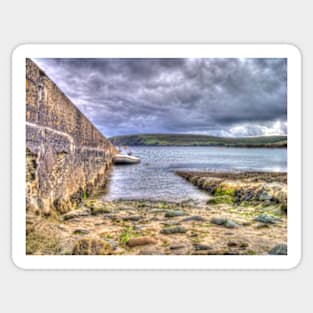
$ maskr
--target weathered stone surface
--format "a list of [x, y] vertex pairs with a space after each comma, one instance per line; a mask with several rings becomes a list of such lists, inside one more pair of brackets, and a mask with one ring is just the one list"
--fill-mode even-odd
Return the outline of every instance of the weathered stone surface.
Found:
[[229, 219], [228, 218], [224, 224], [225, 227], [228, 228], [238, 228], [240, 225]]
[[156, 244], [157, 242], [157, 240], [151, 237], [140, 237], [136, 238], [132, 238], [128, 240], [127, 244], [129, 247], [133, 247], [145, 245], [149, 245]]
[[94, 215], [110, 214], [111, 212], [112, 211], [108, 208], [104, 206], [100, 207], [93, 207], [91, 210], [91, 214]]
[[218, 225], [224, 225], [227, 219], [225, 218], [221, 218], [215, 217], [211, 219], [211, 223]]
[[90, 210], [88, 209], [82, 209], [80, 210], [74, 210], [70, 212], [63, 215], [63, 220], [69, 220], [75, 218], [86, 216], [90, 215]]
[[264, 191], [260, 194], [259, 199], [261, 201], [265, 201], [270, 200], [272, 199], [272, 195], [271, 195], [265, 191]]
[[211, 246], [203, 244], [195, 244], [194, 246], [195, 250], [199, 251], [202, 250], [209, 250], [213, 249]]
[[270, 250], [269, 253], [271, 255], [287, 255], [287, 245], [285, 244], [279, 244], [277, 245]]
[[184, 227], [180, 226], [175, 226], [177, 227], [171, 227], [165, 228], [160, 231], [161, 234], [169, 234], [186, 233], [187, 231], [188, 230]]
[[256, 221], [266, 224], [274, 224], [278, 221], [280, 220], [272, 216], [264, 214], [262, 214], [258, 216], [255, 218], [255, 222]]
[[143, 216], [137, 215], [132, 215], [130, 216], [126, 216], [122, 218], [124, 221], [138, 221], [143, 218], [141, 217]]
[[27, 210], [48, 214], [52, 208], [64, 213], [76, 207], [80, 199], [90, 194], [98, 188], [104, 185], [106, 181], [106, 175], [111, 163], [115, 150], [113, 146], [74, 105], [37, 65], [28, 58], [26, 64], [26, 185], [27, 191], [26, 204]]
[[217, 225], [223, 226], [227, 228], [236, 228], [240, 226], [240, 225], [229, 219], [225, 218], [224, 218], [215, 217], [211, 219], [210, 222]]
[[180, 221], [174, 220], [175, 221], [171, 220], [169, 221], [168, 221], [161, 223], [163, 225], [167, 227], [168, 226], [173, 226], [180, 225]]
[[196, 216], [191, 216], [183, 219], [182, 222], [195, 222], [193, 221], [203, 222], [207, 220], [205, 218], [201, 216], [195, 215]]
[[229, 204], [230, 205], [243, 203], [244, 204], [248, 203], [254, 205], [255, 205], [261, 202], [263, 205], [280, 204], [282, 210], [287, 212], [287, 173], [265, 172], [244, 172], [240, 173], [208, 172], [192, 172], [178, 171], [176, 173], [201, 189], [205, 190], [215, 196], [208, 200], [209, 205]]
[[178, 211], [168, 211], [165, 213], [165, 217], [169, 218], [172, 217], [182, 216], [186, 215], [186, 213], [182, 211], [176, 210]]

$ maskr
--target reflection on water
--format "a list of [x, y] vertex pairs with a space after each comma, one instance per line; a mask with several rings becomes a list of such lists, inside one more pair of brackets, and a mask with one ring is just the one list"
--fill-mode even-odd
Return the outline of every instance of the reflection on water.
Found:
[[239, 148], [201, 147], [131, 147], [132, 154], [141, 157], [141, 163], [134, 165], [117, 165], [113, 167], [107, 191], [103, 198], [107, 200], [122, 199], [143, 199], [175, 201], [179, 201], [191, 199], [203, 201], [208, 198], [208, 195], [176, 175], [174, 171], [181, 170], [233, 171], [244, 171], [248, 170], [263, 171], [287, 171], [287, 149], [275, 149], [263, 148], [265, 149]]

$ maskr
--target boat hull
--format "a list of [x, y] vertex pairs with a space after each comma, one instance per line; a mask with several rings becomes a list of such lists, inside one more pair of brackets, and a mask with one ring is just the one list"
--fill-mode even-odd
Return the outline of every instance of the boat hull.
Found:
[[131, 164], [135, 164], [140, 163], [140, 158], [132, 156], [124, 155], [115, 155], [113, 158], [113, 163], [116, 164], [126, 164], [124, 165]]

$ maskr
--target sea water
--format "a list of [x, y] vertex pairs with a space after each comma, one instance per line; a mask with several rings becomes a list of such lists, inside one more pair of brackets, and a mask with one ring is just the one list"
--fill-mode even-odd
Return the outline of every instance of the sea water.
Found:
[[138, 146], [134, 147], [129, 147], [132, 152], [132, 154], [141, 158], [141, 163], [133, 165], [114, 165], [110, 174], [109, 180], [106, 193], [101, 197], [106, 200], [127, 199], [144, 199], [170, 201], [180, 201], [192, 199], [201, 201], [208, 199], [208, 194], [194, 186], [175, 174], [176, 171], [266, 171], [283, 172], [287, 171], [287, 149], [283, 148], [235, 148], [213, 147], [185, 147]]

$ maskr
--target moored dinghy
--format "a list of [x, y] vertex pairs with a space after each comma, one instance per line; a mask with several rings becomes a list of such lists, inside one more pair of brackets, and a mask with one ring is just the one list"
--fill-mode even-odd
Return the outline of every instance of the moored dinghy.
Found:
[[116, 164], [135, 164], [140, 163], [140, 158], [134, 156], [122, 154], [115, 154], [113, 158], [113, 163]]

